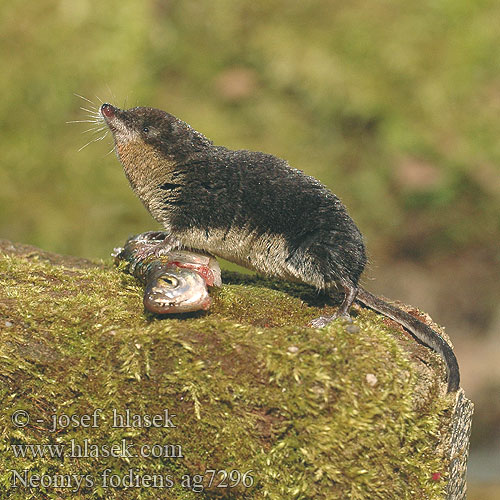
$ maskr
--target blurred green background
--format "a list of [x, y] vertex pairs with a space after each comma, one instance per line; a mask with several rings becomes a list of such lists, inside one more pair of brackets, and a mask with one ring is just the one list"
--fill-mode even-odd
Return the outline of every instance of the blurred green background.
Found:
[[0, 3], [0, 237], [31, 244], [56, 252], [103, 259], [129, 235], [157, 227], [130, 189], [112, 149], [110, 136], [77, 151], [96, 135], [86, 131], [92, 124], [69, 124], [65, 122], [86, 119], [81, 107], [89, 104], [73, 95], [79, 93], [99, 105], [101, 99], [123, 107], [147, 105], [165, 109], [191, 124], [219, 145], [265, 151], [287, 159], [293, 166], [319, 178], [344, 201], [366, 237], [371, 263], [364, 281], [370, 290], [419, 305], [446, 326], [455, 343], [467, 392], [478, 403], [471, 466], [471, 499], [475, 483], [492, 481], [480, 460], [500, 466], [500, 305], [500, 3], [496, 1], [438, 0], [416, 2], [311, 0], [177, 1], [5, 0]]

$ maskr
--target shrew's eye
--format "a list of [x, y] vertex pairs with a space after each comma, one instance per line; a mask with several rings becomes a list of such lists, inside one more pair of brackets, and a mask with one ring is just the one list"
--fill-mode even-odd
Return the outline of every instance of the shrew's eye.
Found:
[[149, 133], [150, 129], [148, 126], [144, 126], [142, 130], [144, 133]]

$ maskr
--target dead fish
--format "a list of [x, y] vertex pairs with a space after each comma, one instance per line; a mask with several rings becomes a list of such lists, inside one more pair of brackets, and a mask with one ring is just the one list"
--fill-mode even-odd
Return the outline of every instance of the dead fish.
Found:
[[190, 269], [183, 269], [159, 262], [154, 262], [149, 264], [149, 273], [144, 292], [144, 305], [147, 310], [157, 314], [163, 314], [189, 312], [199, 310], [207, 310], [210, 306], [211, 302], [206, 283], [199, 273]]
[[189, 312], [200, 310], [207, 310], [212, 302], [208, 292], [207, 286], [220, 286], [222, 282], [219, 264], [214, 256], [189, 250], [176, 250], [163, 254], [157, 255], [148, 251], [163, 241], [169, 234], [158, 231], [152, 231], [133, 236], [127, 240], [123, 248], [116, 248], [113, 253], [117, 265], [137, 278], [145, 285], [143, 302], [146, 309], [156, 314], [165, 314]]

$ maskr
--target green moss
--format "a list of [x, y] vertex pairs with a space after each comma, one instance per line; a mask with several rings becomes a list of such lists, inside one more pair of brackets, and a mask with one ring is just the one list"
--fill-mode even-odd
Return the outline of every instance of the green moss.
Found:
[[[376, 314], [360, 309], [353, 314], [355, 328], [338, 320], [322, 331], [306, 327], [309, 320], [323, 313], [322, 298], [306, 287], [228, 273], [223, 277], [228, 284], [213, 293], [214, 303], [209, 313], [163, 319], [143, 313], [142, 290], [132, 277], [120, 273], [110, 264], [94, 264], [4, 245], [0, 260], [0, 367], [2, 406], [0, 417], [0, 487], [9, 492], [9, 498], [167, 498], [323, 499], [338, 498], [444, 498], [444, 479], [433, 482], [431, 474], [448, 470], [442, 444], [451, 401], [438, 396], [439, 362], [430, 352], [388, 325]], [[137, 452], [142, 445], [181, 445], [183, 457], [82, 457], [50, 458], [14, 457], [12, 444], [65, 444], [68, 450], [72, 439], [80, 445], [85, 441], [101, 446], [126, 441]], [[70, 489], [47, 487], [11, 489], [12, 470], [28, 469], [31, 474], [89, 474], [95, 485], [72, 494]], [[194, 492], [180, 486], [184, 475], [203, 474], [206, 469], [250, 471], [254, 482], [252, 487], [219, 488], [205, 484], [203, 491]], [[175, 484], [170, 488], [102, 488], [102, 473], [106, 468], [123, 477], [132, 469], [135, 475], [170, 475]], [[123, 415], [128, 408], [132, 414], [161, 415], [168, 408], [176, 428], [112, 428], [113, 409]], [[69, 426], [50, 433], [51, 415], [91, 415], [97, 407], [101, 410], [98, 428]], [[30, 423], [24, 428], [15, 428], [10, 417], [18, 408], [30, 412]], [[422, 379], [413, 352], [432, 366]], [[367, 383], [367, 374], [376, 376], [375, 386]]]

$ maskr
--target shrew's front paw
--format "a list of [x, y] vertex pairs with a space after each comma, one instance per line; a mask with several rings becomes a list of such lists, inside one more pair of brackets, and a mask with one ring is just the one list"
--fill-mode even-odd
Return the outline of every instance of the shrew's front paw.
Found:
[[135, 250], [134, 257], [136, 261], [142, 261], [148, 258], [159, 258], [169, 253], [175, 246], [172, 242], [166, 241], [162, 241], [152, 244], [150, 243], [137, 246]]
[[135, 271], [136, 266], [144, 264], [146, 260], [149, 261], [162, 258], [167, 255], [171, 251], [180, 247], [180, 242], [168, 233], [160, 231], [148, 231], [128, 238], [123, 248], [116, 248], [112, 254], [115, 259], [115, 263], [119, 263], [124, 261], [128, 263], [131, 273]]

